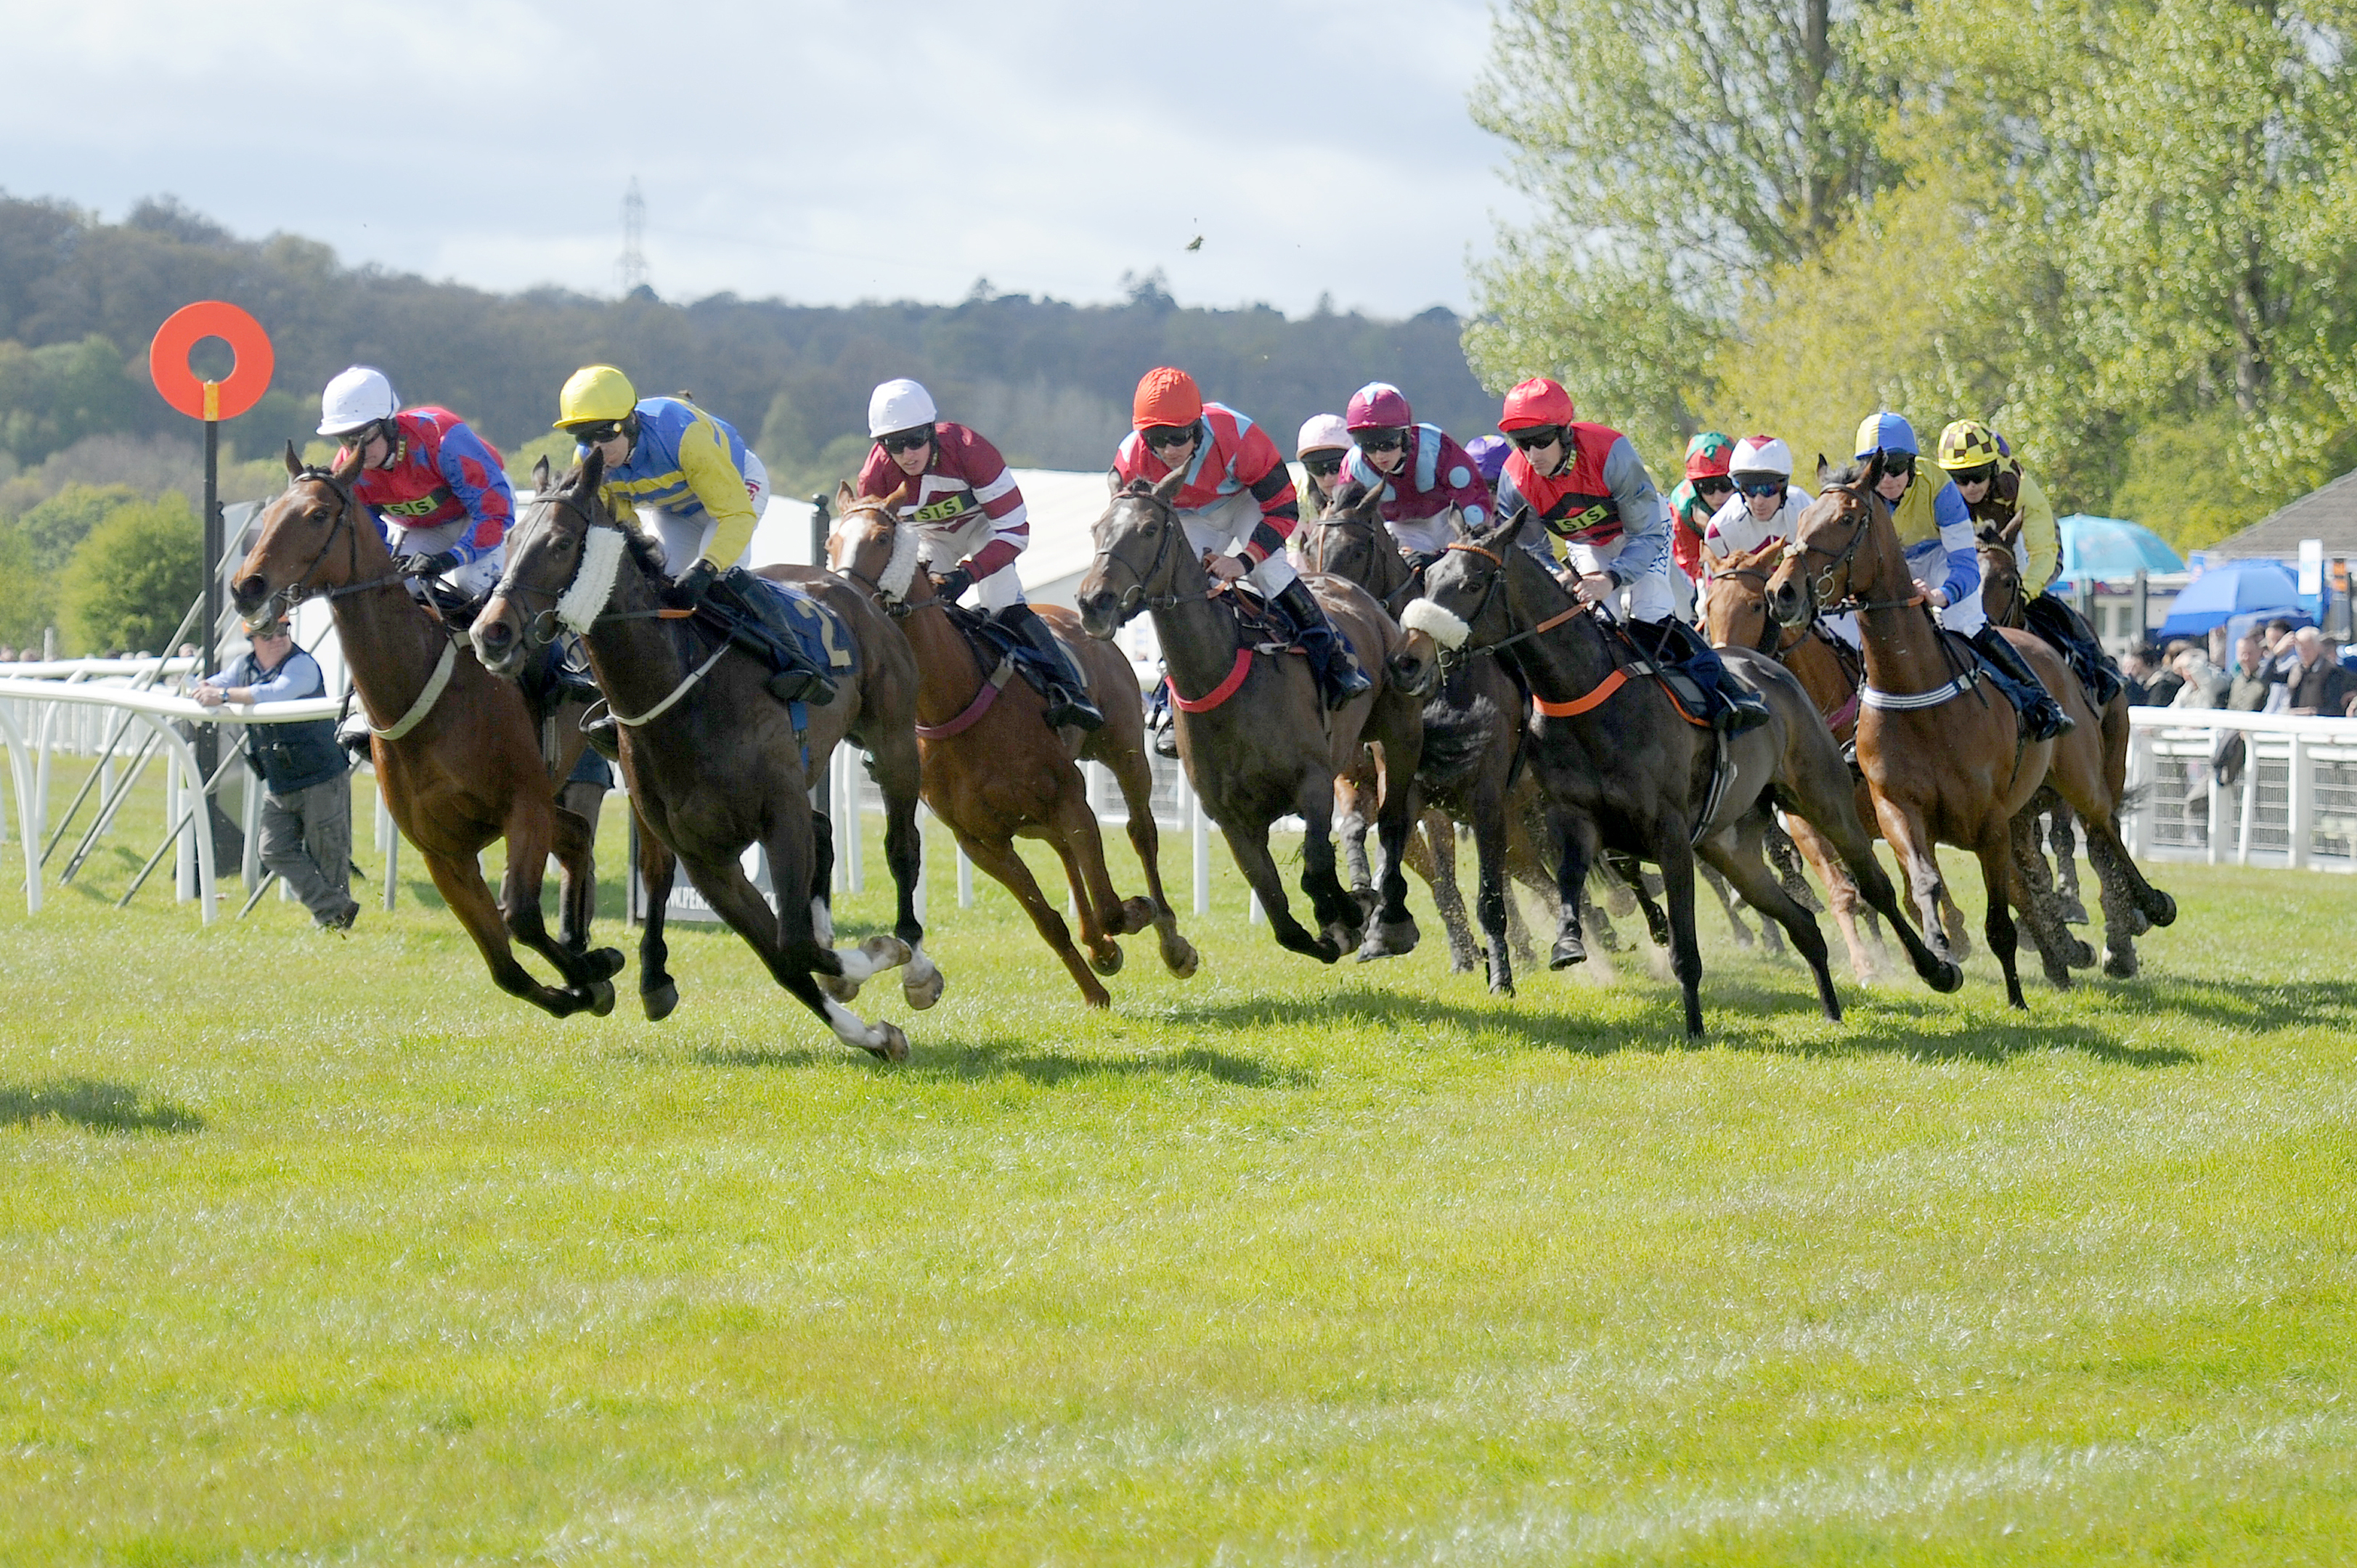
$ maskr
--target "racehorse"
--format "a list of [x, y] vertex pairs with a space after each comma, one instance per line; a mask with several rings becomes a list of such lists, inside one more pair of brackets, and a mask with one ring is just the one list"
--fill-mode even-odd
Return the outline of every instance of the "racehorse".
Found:
[[[1282, 946], [1330, 963], [1351, 943], [1362, 961], [1412, 951], [1418, 931], [1405, 904], [1404, 848], [1412, 820], [1413, 780], [1422, 748], [1421, 699], [1398, 682], [1390, 662], [1401, 650], [1400, 630], [1373, 598], [1355, 584], [1319, 575], [1302, 579], [1359, 656], [1372, 688], [1337, 711], [1326, 712], [1306, 660], [1255, 643], [1238, 617], [1234, 590], [1214, 589], [1170, 502], [1186, 478], [1180, 469], [1156, 486], [1137, 480], [1116, 493], [1093, 531], [1095, 556], [1076, 594], [1082, 628], [1103, 640], [1142, 608], [1151, 613], [1169, 673], [1178, 746], [1190, 783], [1211, 820], [1218, 823]], [[1371, 917], [1336, 877], [1330, 827], [1335, 777], [1349, 770], [1370, 742], [1383, 747], [1383, 798], [1377, 827], [1384, 861], [1378, 908]], [[1266, 840], [1271, 822], [1292, 812], [1305, 822], [1303, 887], [1321, 929], [1313, 934], [1293, 917]]]
[[1576, 597], [1522, 546], [1520, 533], [1535, 524], [1527, 510], [1454, 544], [1426, 574], [1424, 599], [1406, 609], [1406, 622], [1461, 658], [1486, 651], [1513, 660], [1534, 697], [1526, 755], [1552, 804], [1564, 921], [1550, 962], [1557, 968], [1584, 960], [1577, 894], [1599, 843], [1609, 843], [1661, 867], [1688, 1035], [1701, 1035], [1700, 962], [1694, 925], [1694, 856], [1712, 862], [1758, 911], [1779, 921], [1812, 970], [1825, 1016], [1841, 1017], [1823, 938], [1812, 915], [1788, 894], [1760, 856], [1767, 798], [1813, 822], [1832, 838], [1872, 906], [1889, 914], [1928, 984], [1953, 991], [1962, 976], [1910, 934], [1856, 813], [1847, 769], [1810, 699], [1788, 671], [1766, 657], [1737, 650], [1724, 655], [1728, 668], [1767, 696], [1770, 724], [1733, 736], [1689, 721], [1663, 682], [1628, 668], [1641, 662], [1633, 641]]
[[[1455, 664], [1437, 683], [1411, 659], [1390, 673], [1407, 686], [1430, 686], [1422, 709], [1423, 743], [1415, 779], [1419, 834], [1409, 843], [1409, 861], [1433, 889], [1456, 967], [1465, 914], [1456, 881], [1452, 821], [1467, 823], [1474, 835], [1479, 879], [1476, 911], [1481, 927], [1489, 989], [1494, 995], [1513, 993], [1509, 943], [1509, 798], [1520, 774], [1523, 693], [1493, 660]], [[1397, 547], [1381, 518], [1383, 489], [1367, 489], [1353, 505], [1336, 507], [1296, 532], [1292, 553], [1302, 570], [1355, 582], [1395, 618], [1416, 594], [1422, 576]], [[1376, 793], [1375, 769], [1370, 754], [1362, 753], [1358, 763], [1337, 779], [1337, 811], [1355, 888], [1366, 876], [1363, 846], [1368, 814], [1362, 802]]]
[[[1155, 927], [1165, 967], [1182, 979], [1195, 973], [1199, 955], [1182, 935], [1162, 884], [1142, 705], [1129, 661], [1111, 645], [1078, 636], [1078, 618], [1061, 606], [1037, 606], [1034, 611], [1065, 644], [1106, 722], [1095, 731], [1058, 732], [1044, 723], [1044, 700], [996, 658], [985, 660], [917, 561], [920, 534], [896, 520], [899, 498], [861, 498], [845, 484], [835, 495], [837, 521], [826, 545], [830, 567], [859, 588], [907, 636], [919, 676], [917, 735], [925, 800], [973, 860], [1014, 894], [1092, 1007], [1109, 1006], [1110, 995], [1096, 977], [1119, 972], [1125, 952], [1112, 938]], [[1148, 897], [1123, 900], [1113, 887], [1080, 760], [1099, 761], [1114, 774], [1128, 809], [1127, 832], [1146, 875]], [[1079, 950], [1062, 913], [1048, 899], [1012, 842], [1017, 835], [1047, 840], [1063, 864], [1081, 926]]]
[[[1716, 647], [1744, 648], [1770, 656], [1791, 669], [1825, 720], [1837, 744], [1855, 738], [1863, 668], [1855, 655], [1817, 620], [1800, 628], [1781, 628], [1769, 613], [1765, 593], [1770, 575], [1786, 543], [1781, 539], [1772, 539], [1714, 569], [1707, 582], [1701, 605], [1706, 635]], [[1880, 969], [1875, 954], [1883, 949], [1878, 930], [1871, 930], [1872, 942], [1861, 940], [1857, 922], [1860, 902], [1857, 886], [1829, 843], [1804, 821], [1790, 823], [1796, 845], [1829, 891], [1829, 902], [1859, 980], [1871, 980]], [[1964, 918], [1945, 887], [1941, 892], [1941, 922], [1953, 952], [1961, 960], [1970, 952]], [[1857, 813], [1870, 834], [1881, 836], [1869, 793], [1861, 778], [1854, 792]]]
[[[510, 673], [561, 627], [577, 631], [619, 728], [619, 762], [641, 824], [640, 865], [649, 911], [640, 948], [640, 997], [651, 1020], [667, 1015], [678, 995], [667, 969], [662, 915], [678, 862], [716, 912], [759, 955], [779, 983], [848, 1043], [890, 1061], [907, 1058], [907, 1037], [890, 1022], [865, 1023], [844, 1004], [850, 987], [884, 970], [906, 964], [903, 983], [912, 1006], [930, 1006], [942, 982], [925, 954], [913, 907], [920, 849], [914, 820], [916, 758], [912, 733], [915, 674], [906, 645], [848, 585], [810, 584], [808, 593], [835, 613], [856, 643], [858, 676], [842, 680], [830, 701], [788, 707], [767, 695], [767, 661], [736, 653], [732, 638], [706, 636], [686, 612], [662, 608], [660, 546], [613, 519], [599, 492], [604, 463], [595, 450], [562, 481], [552, 485], [544, 460], [535, 472], [535, 494], [510, 535], [508, 566], [470, 634], [487, 667]], [[834, 949], [828, 899], [833, 843], [808, 801], [811, 772], [847, 734], [869, 749], [892, 816], [886, 853], [900, 895], [895, 936], [873, 936], [855, 950]], [[754, 843], [766, 851], [777, 901], [775, 913], [743, 871], [739, 857]]]
[[[2029, 632], [2028, 598], [2015, 551], [2023, 521], [2018, 518], [2001, 529], [1985, 524], [1977, 532], [1977, 554], [1983, 579], [1983, 608], [1991, 625]], [[2058, 923], [2084, 922], [2073, 855], [2075, 812], [2050, 787], [2033, 798], [2030, 811], [2051, 821], [2049, 843], [2054, 856], [2054, 911]], [[2104, 973], [2115, 978], [2132, 978], [2140, 967], [2132, 940], [2149, 923], [2135, 900], [2099, 875], [2104, 918]], [[2103, 778], [2115, 800], [2125, 801], [2130, 732], [2127, 694], [2123, 687], [2100, 711]], [[2029, 869], [2036, 894], [2043, 863]]]
[[1770, 609], [1784, 627], [1805, 626], [1823, 612], [1854, 607], [1861, 628], [1867, 677], [1857, 749], [1885, 837], [1905, 866], [1925, 932], [1944, 950], [1936, 902], [1944, 884], [1933, 845], [1944, 842], [1970, 849], [1979, 860], [1987, 902], [1983, 931], [2004, 973], [2009, 1004], [2026, 1008], [2016, 966], [2017, 928], [2008, 908], [2020, 909], [2053, 984], [2070, 985], [2069, 958], [2080, 945], [2029, 890], [2028, 824], [2015, 822], [2049, 776], [2091, 829], [2091, 857], [2157, 925], [2174, 920], [2174, 901], [2144, 882], [2117, 837], [2116, 799], [2103, 774], [2097, 717], [2069, 668], [2042, 641], [2021, 633], [2005, 632], [2078, 726], [2058, 743], [2028, 740], [2012, 705], [1976, 677], [1977, 665], [1951, 644], [1914, 586], [1886, 505], [1874, 491], [1882, 471], [1879, 455], [1825, 478], [1819, 498], [1803, 511], [1767, 587]]
[[[582, 748], [576, 734], [553, 761], [544, 761], [537, 726], [517, 685], [490, 674], [394, 573], [390, 551], [352, 495], [361, 458], [353, 453], [332, 468], [305, 467], [289, 443], [285, 456], [289, 488], [264, 508], [257, 538], [231, 587], [233, 603], [248, 617], [315, 596], [328, 596], [340, 650], [372, 731], [371, 754], [380, 789], [399, 831], [419, 849], [439, 892], [471, 936], [496, 984], [555, 1016], [610, 1013], [622, 955], [616, 949], [587, 949], [596, 889], [591, 824], [555, 802], [556, 791]], [[542, 880], [552, 851], [561, 865], [560, 936], [550, 938], [541, 910]], [[483, 880], [477, 855], [504, 837], [508, 862], [497, 899]], [[513, 955], [519, 940], [550, 961], [565, 980], [561, 988], [541, 984]]]

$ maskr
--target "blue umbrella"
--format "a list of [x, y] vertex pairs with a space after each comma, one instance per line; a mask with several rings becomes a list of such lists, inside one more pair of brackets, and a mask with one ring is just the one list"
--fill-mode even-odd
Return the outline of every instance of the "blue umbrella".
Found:
[[2244, 614], [2275, 612], [2297, 618], [2303, 615], [2296, 575], [2277, 562], [2255, 560], [2228, 561], [2204, 570], [2176, 596], [2169, 615], [2158, 631], [2161, 638], [2200, 635]]
[[2181, 573], [2187, 566], [2175, 551], [2149, 529], [2131, 521], [2076, 513], [2060, 520], [2063, 580], [2073, 582], [2086, 579], [2112, 583], [2128, 583], [2139, 569], [2149, 574]]

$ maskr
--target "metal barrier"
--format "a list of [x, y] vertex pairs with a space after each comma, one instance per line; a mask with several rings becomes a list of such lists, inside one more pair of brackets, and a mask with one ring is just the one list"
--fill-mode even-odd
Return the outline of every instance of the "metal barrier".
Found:
[[[2357, 719], [2141, 707], [2132, 709], [2128, 783], [2141, 794], [2123, 822], [2128, 848], [2140, 859], [2357, 872]], [[2240, 735], [2244, 754], [2241, 773], [2232, 784], [2221, 782], [2212, 762], [2224, 737]]]

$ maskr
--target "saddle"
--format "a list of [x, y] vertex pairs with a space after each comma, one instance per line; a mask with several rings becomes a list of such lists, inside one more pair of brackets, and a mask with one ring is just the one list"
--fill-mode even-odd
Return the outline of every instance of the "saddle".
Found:
[[951, 620], [975, 648], [985, 667], [995, 670], [1002, 663], [1011, 665], [1016, 673], [1044, 697], [1049, 696], [1051, 687], [1061, 683], [1063, 672], [1011, 630], [985, 613], [951, 603], [943, 607]]

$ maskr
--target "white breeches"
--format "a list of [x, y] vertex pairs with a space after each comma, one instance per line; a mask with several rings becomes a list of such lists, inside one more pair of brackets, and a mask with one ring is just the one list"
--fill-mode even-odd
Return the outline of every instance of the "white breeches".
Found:
[[[395, 556], [406, 553], [432, 554], [454, 546], [477, 525], [471, 518], [462, 518], [429, 528], [413, 529], [389, 524], [386, 529], [389, 545]], [[499, 579], [504, 564], [505, 541], [479, 558], [443, 575], [440, 580], [470, 597], [488, 594]], [[422, 580], [412, 579], [409, 585], [413, 595], [424, 602], [426, 591]]]
[[[1242, 544], [1262, 520], [1261, 507], [1247, 492], [1242, 491], [1206, 509], [1177, 512], [1189, 544], [1199, 555], [1208, 552], [1232, 555], [1243, 559]], [[1272, 599], [1297, 580], [1297, 574], [1286, 552], [1279, 549], [1247, 574], [1245, 579], [1265, 596]]]
[[[1626, 585], [1625, 597], [1628, 617], [1640, 621], [1655, 622], [1674, 617], [1676, 606], [1670, 578], [1673, 569], [1665, 553], [1654, 562], [1652, 569]], [[1573, 569], [1583, 575], [1604, 573], [1621, 554], [1630, 542], [1625, 537], [1600, 546], [1566, 542], [1566, 557]]]
[[[661, 545], [666, 575], [675, 577], [700, 557], [718, 529], [718, 521], [706, 513], [682, 515], [642, 505], [637, 509], [640, 524], [656, 539]], [[744, 474], [752, 510], [758, 521], [763, 511], [770, 495], [765, 467], [749, 449], [745, 454]], [[750, 565], [750, 542], [734, 562], [721, 564], [724, 567]]]

